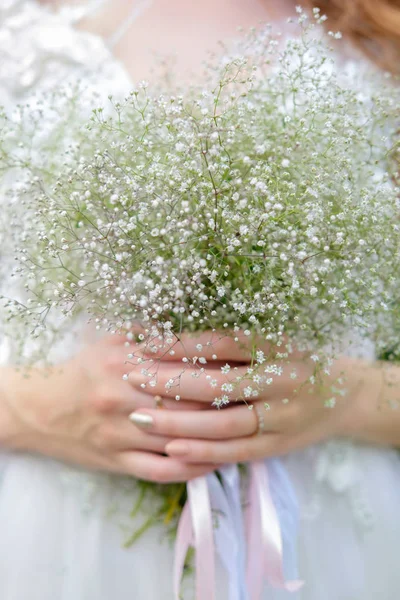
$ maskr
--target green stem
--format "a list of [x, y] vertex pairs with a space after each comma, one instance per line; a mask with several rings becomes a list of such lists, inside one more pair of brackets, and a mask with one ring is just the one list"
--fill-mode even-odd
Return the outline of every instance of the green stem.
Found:
[[157, 522], [157, 519], [153, 517], [149, 517], [142, 525], [139, 529], [134, 532], [124, 543], [124, 548], [130, 548], [147, 530]]
[[140, 508], [146, 494], [146, 487], [144, 486], [140, 486], [140, 492], [137, 500], [130, 514], [130, 517], [133, 518], [136, 516]]

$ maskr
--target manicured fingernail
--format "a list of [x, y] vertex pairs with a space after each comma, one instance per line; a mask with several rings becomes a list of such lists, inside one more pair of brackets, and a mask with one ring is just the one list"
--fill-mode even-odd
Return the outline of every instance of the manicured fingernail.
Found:
[[153, 417], [147, 414], [141, 413], [139, 413], [135, 412], [137, 413], [132, 413], [129, 415], [129, 419], [136, 425], [142, 428], [149, 428], [153, 425], [154, 421]]
[[165, 448], [165, 452], [170, 455], [178, 456], [182, 456], [188, 454], [190, 449], [187, 443], [180, 441], [174, 441], [169, 443], [168, 443]]

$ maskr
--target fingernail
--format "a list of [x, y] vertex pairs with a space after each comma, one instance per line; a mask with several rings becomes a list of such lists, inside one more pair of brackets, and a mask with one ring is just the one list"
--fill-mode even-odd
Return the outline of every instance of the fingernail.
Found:
[[147, 414], [141, 413], [132, 413], [129, 415], [129, 419], [136, 425], [142, 428], [149, 428], [153, 425], [154, 421], [153, 417]]
[[181, 456], [188, 454], [190, 449], [187, 443], [180, 441], [175, 441], [168, 443], [165, 448], [166, 453], [170, 455]]

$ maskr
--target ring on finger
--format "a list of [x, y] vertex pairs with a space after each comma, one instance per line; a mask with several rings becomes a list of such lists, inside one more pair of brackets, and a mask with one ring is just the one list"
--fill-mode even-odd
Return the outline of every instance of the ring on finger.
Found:
[[257, 418], [257, 428], [255, 432], [255, 435], [262, 435], [267, 432], [266, 431], [265, 416], [265, 411], [259, 404], [255, 404], [254, 407], [255, 407], [255, 411]]
[[154, 395], [154, 404], [156, 409], [162, 408], [164, 407], [163, 402], [163, 400], [161, 396], [160, 395], [156, 395], [155, 397]]

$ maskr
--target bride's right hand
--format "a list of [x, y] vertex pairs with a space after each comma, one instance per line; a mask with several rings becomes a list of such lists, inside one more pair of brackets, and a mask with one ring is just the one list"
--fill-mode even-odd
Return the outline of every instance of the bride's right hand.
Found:
[[[163, 455], [165, 445], [171, 439], [151, 435], [134, 426], [129, 419], [129, 414], [139, 408], [154, 408], [154, 397], [137, 390], [121, 378], [127, 368], [125, 364], [127, 353], [123, 337], [109, 336], [102, 340], [85, 347], [76, 357], [61, 365], [50, 370], [34, 369], [27, 374], [14, 368], [4, 368], [1, 373], [0, 392], [1, 396], [0, 421], [0, 445], [13, 450], [34, 452], [90, 468], [126, 474], [150, 481], [165, 482], [186, 481], [213, 470], [213, 465], [191, 465]], [[174, 400], [166, 400], [166, 409], [187, 408]], [[191, 403], [190, 408], [197, 408]]]

